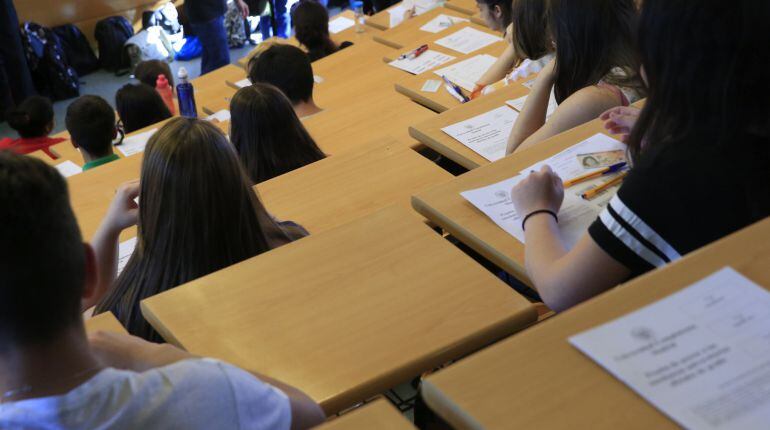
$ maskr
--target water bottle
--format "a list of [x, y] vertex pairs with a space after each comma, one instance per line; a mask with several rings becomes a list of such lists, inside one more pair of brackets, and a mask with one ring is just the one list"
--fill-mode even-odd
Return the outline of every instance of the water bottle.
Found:
[[172, 115], [176, 115], [176, 108], [173, 101], [173, 92], [165, 75], [159, 74], [156, 81], [156, 90], [159, 94], [168, 108]]
[[180, 113], [181, 116], [191, 118], [197, 118], [197, 110], [194, 95], [193, 85], [188, 80], [188, 73], [185, 67], [181, 67], [178, 72], [178, 77], [179, 83], [176, 88]]
[[355, 29], [356, 33], [364, 33], [364, 22], [363, 5], [363, 1], [359, 0], [352, 0], [351, 3], [351, 8], [353, 9], [355, 18]]

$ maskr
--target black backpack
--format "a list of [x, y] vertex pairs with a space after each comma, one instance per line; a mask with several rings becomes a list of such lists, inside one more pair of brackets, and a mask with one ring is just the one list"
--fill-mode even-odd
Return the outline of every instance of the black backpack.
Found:
[[55, 101], [79, 96], [79, 77], [77, 73], [66, 61], [66, 55], [58, 38], [52, 30], [32, 22], [25, 22], [20, 29], [22, 42], [25, 52], [26, 59], [36, 88], [39, 93]]
[[96, 25], [95, 30], [95, 39], [97, 40], [99, 53], [99, 62], [101, 67], [117, 74], [129, 72], [130, 64], [130, 60], [127, 54], [123, 48], [126, 41], [134, 35], [133, 28], [125, 17], [118, 16], [114, 16], [99, 21]]
[[60, 41], [66, 57], [67, 63], [75, 69], [79, 76], [83, 76], [95, 71], [99, 68], [98, 60], [91, 47], [82, 32], [75, 25], [67, 24], [68, 25], [57, 26], [52, 29]]

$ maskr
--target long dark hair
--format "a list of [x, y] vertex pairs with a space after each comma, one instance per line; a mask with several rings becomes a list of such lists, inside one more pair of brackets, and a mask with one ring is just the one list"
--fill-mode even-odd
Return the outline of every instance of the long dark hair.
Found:
[[160, 96], [154, 88], [142, 83], [137, 84], [126, 84], [117, 91], [115, 98], [117, 111], [123, 125], [126, 133], [132, 132], [164, 120], [170, 118], [172, 115]]
[[270, 220], [254, 191], [225, 135], [216, 127], [205, 121], [182, 118], [176, 118], [167, 123], [150, 138], [145, 151], [141, 172], [141, 180], [137, 244], [134, 252], [112, 289], [97, 306], [97, 312], [112, 311], [130, 333], [152, 341], [162, 340], [142, 316], [139, 301], [269, 250], [268, 239], [262, 226]]
[[556, 45], [555, 94], [556, 100], [560, 103], [576, 92], [586, 87], [596, 84], [610, 73], [613, 68], [619, 67], [626, 73], [625, 77], [609, 77], [608, 83], [620, 86], [641, 88], [641, 84], [638, 75], [639, 63], [637, 58], [633, 36], [635, 16], [634, 0], [590, 0], [586, 1], [564, 0], [548, 0], [547, 17], [552, 38]]
[[512, 4], [511, 17], [513, 24], [513, 46], [519, 58], [536, 60], [542, 57], [551, 51], [549, 38], [546, 31], [547, 25], [545, 10], [546, 0], [513, 0]]
[[321, 4], [314, 0], [301, 0], [293, 6], [291, 12], [291, 19], [294, 29], [296, 39], [307, 48], [309, 57], [311, 62], [322, 58], [335, 52], [340, 48], [331, 40], [328, 29], [329, 21], [328, 13], [325, 7]]
[[251, 86], [242, 88], [235, 94], [230, 103], [231, 121], [230, 138], [237, 151], [242, 164], [254, 183], [259, 183], [322, 159], [326, 157], [304, 127], [294, 111], [290, 102], [280, 90], [270, 84], [256, 83]]

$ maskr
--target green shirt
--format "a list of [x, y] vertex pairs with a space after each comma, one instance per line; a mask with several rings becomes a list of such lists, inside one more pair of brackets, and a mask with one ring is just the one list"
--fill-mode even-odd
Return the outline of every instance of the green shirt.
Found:
[[90, 169], [119, 159], [119, 156], [116, 154], [111, 154], [111, 155], [100, 158], [87, 163], [84, 165], [82, 170], [85, 171]]

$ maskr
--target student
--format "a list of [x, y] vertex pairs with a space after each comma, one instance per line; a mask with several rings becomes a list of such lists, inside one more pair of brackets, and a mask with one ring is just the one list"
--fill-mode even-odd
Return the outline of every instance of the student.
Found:
[[252, 83], [263, 82], [274, 85], [284, 93], [290, 100], [298, 117], [302, 119], [323, 111], [315, 103], [313, 97], [314, 75], [308, 56], [300, 48], [284, 44], [274, 44], [250, 59], [248, 66], [248, 78]]
[[175, 88], [173, 74], [167, 62], [159, 60], [147, 60], [139, 63], [136, 67], [134, 72], [134, 76], [138, 81], [151, 87], [155, 88], [158, 76], [160, 75], [164, 75], [172, 89]]
[[[480, 96], [486, 87], [499, 81], [504, 78], [508, 81], [514, 81], [540, 72], [545, 65], [554, 58], [550, 48], [551, 43], [546, 33], [545, 0], [513, 0], [509, 14], [511, 21], [506, 30], [504, 36], [508, 45], [503, 53], [484, 75], [480, 78], [471, 95], [471, 99]], [[488, 25], [493, 29], [495, 13], [499, 16], [506, 16], [503, 12], [510, 4], [502, 1], [502, 5], [496, 4], [492, 7], [479, 3], [479, 8]]]
[[92, 95], [84, 95], [75, 100], [68, 108], [66, 113], [65, 122], [72, 144], [80, 150], [85, 162], [83, 172], [92, 168], [120, 159], [113, 151], [112, 141], [117, 137], [117, 130], [115, 122], [115, 113], [108, 103], [100, 97]]
[[251, 86], [240, 89], [233, 97], [230, 104], [231, 121], [230, 138], [247, 173], [255, 184], [268, 180], [324, 158], [324, 154], [306, 130], [293, 110], [290, 102], [282, 92], [270, 84], [256, 83]]
[[318, 60], [337, 51], [353, 45], [353, 42], [345, 41], [338, 45], [329, 37], [329, 17], [326, 8], [321, 4], [314, 0], [302, 0], [294, 4], [291, 9], [291, 19], [296, 39], [308, 50], [308, 55], [311, 62]]
[[490, 85], [504, 78], [506, 74], [510, 71], [518, 60], [514, 49], [512, 45], [512, 33], [511, 29], [512, 15], [512, 0], [477, 0], [476, 3], [481, 18], [489, 29], [502, 33], [508, 45], [502, 54], [490, 68], [478, 81], [470, 97], [475, 98], [481, 95], [481, 91], [488, 85]]
[[127, 84], [118, 90], [115, 97], [117, 111], [124, 128], [125, 133], [129, 133], [157, 123], [172, 117], [171, 113], [154, 87], [153, 87], [141, 83], [137, 84]]
[[[0, 211], [0, 327], [0, 428], [26, 428], [102, 429], [113, 428], [183, 428], [188, 429], [243, 428], [297, 429], [310, 427], [323, 421], [323, 412], [306, 394], [284, 383], [211, 359], [201, 359], [172, 346], [152, 344], [131, 336], [99, 332], [87, 339], [81, 314], [81, 298], [92, 294], [97, 278], [93, 249], [84, 243], [70, 205], [66, 182], [55, 169], [36, 159], [8, 153], [0, 153], [0, 208], [12, 207], [14, 211]], [[41, 261], [46, 261], [46, 271], [35, 267]], [[42, 228], [27, 228], [31, 225], [46, 226]]]
[[696, 9], [689, 0], [644, 0], [639, 27], [639, 46], [645, 79], [649, 87], [647, 101], [628, 139], [628, 146], [633, 166], [618, 193], [573, 249], [567, 251], [561, 242], [556, 217], [542, 210], [558, 213], [564, 193], [562, 181], [547, 168], [532, 174], [512, 190], [512, 200], [518, 213], [524, 216], [535, 213], [525, 223], [527, 273], [547, 305], [556, 310], [563, 310], [638, 275], [671, 262], [692, 251], [770, 215], [770, 103], [766, 97], [757, 97], [757, 90], [770, 82], [768, 35], [763, 25], [770, 14], [768, 4], [749, 1], [700, 3]]
[[[509, 137], [507, 153], [536, 144], [547, 138], [596, 118], [603, 112], [614, 106], [627, 106], [643, 96], [642, 84], [637, 72], [638, 62], [633, 45], [632, 23], [635, 19], [636, 10], [632, 0], [596, 0], [589, 2], [577, 2], [569, 0], [550, 0], [547, 4], [547, 14], [552, 38], [555, 43], [556, 58], [540, 72]], [[546, 113], [552, 89], [559, 106], [546, 123]]]
[[[144, 319], [139, 306], [142, 299], [152, 296], [287, 243], [307, 234], [295, 224], [280, 225], [270, 217], [258, 199], [227, 137], [215, 126], [203, 120], [176, 118], [161, 127], [149, 140], [145, 150], [140, 177], [141, 185], [135, 182], [122, 185], [93, 240], [100, 269], [100, 283], [96, 298], [106, 293], [97, 306], [96, 312], [112, 311], [130, 333], [152, 341], [162, 341], [160, 337]], [[122, 230], [134, 224], [139, 225], [136, 250], [116, 281], [117, 249], [118, 239]], [[138, 208], [133, 199], [140, 195]]]
[[48, 137], [54, 127], [54, 114], [52, 105], [49, 99], [39, 96], [32, 96], [25, 100], [16, 108], [9, 110], [6, 115], [9, 125], [18, 132], [20, 139], [3, 138], [0, 142], [0, 150], [6, 149], [19, 154], [26, 154], [41, 150], [54, 159], [59, 158], [49, 151], [50, 146], [67, 140], [63, 138], [52, 138]]

